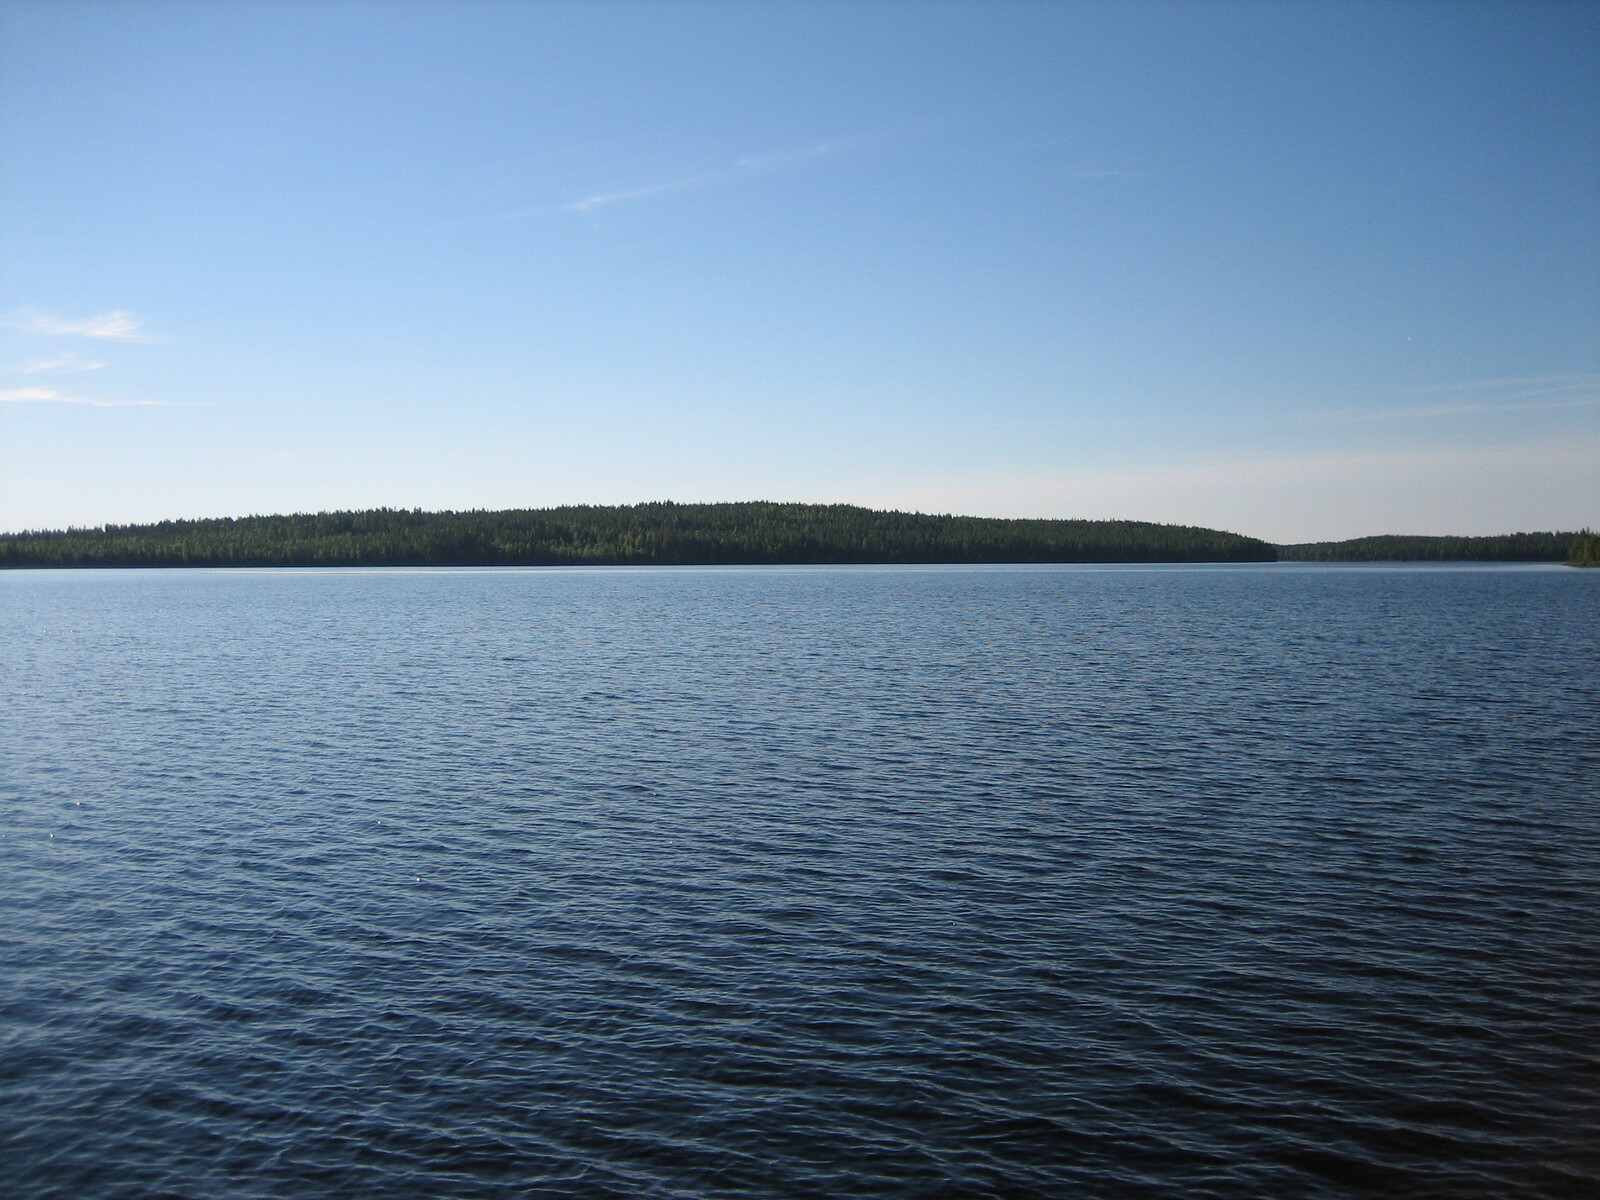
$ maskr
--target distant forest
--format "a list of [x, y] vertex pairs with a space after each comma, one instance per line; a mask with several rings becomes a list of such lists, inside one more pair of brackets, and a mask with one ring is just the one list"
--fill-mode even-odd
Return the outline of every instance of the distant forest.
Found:
[[1600, 535], [1586, 528], [1572, 542], [1567, 561], [1571, 566], [1600, 568]]
[[442, 512], [379, 510], [183, 521], [0, 535], [0, 567], [350, 566], [440, 566], [1093, 562], [1238, 562], [1275, 560], [1277, 548], [1261, 540], [1208, 529], [1130, 521], [1014, 520], [876, 511], [853, 506], [768, 503], [686, 504], [663, 502], [617, 507], [579, 506], [533, 510]]
[[1519, 533], [1493, 537], [1377, 536], [1344, 541], [1279, 546], [1237, 534], [1193, 527], [1130, 521], [1016, 520], [878, 511], [853, 506], [769, 503], [683, 504], [660, 502], [628, 506], [577, 506], [531, 510], [436, 512], [394, 509], [181, 521], [0, 535], [0, 567], [651, 565], [1064, 562], [1459, 561], [1570, 561], [1575, 565], [1600, 565], [1600, 539], [1589, 533]]
[[1479, 537], [1383, 535], [1336, 542], [1323, 542], [1278, 546], [1278, 558], [1284, 561], [1459, 561], [1560, 562], [1567, 560], [1574, 544], [1582, 536], [1574, 532], [1535, 532]]

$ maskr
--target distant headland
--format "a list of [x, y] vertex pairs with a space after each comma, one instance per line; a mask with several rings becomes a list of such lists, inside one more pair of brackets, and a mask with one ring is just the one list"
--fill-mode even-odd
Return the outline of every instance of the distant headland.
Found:
[[1277, 546], [1279, 561], [1414, 561], [1569, 562], [1585, 536], [1594, 536], [1575, 532], [1536, 532], [1477, 537], [1385, 535], [1357, 538], [1344, 541], [1295, 544]]
[[1570, 546], [1567, 561], [1568, 565], [1589, 568], [1600, 568], [1600, 535], [1589, 529], [1585, 529], [1575, 536]]
[[762, 502], [683, 504], [664, 501], [634, 505], [458, 512], [385, 509], [193, 520], [0, 534], [0, 568], [74, 567], [481, 566], [1024, 563], [1165, 563], [1308, 561], [1540, 561], [1600, 565], [1600, 539], [1591, 533], [1522, 533], [1493, 537], [1372, 537], [1342, 542], [1278, 545], [1232, 532], [1151, 522], [989, 518], [873, 510], [857, 506]]

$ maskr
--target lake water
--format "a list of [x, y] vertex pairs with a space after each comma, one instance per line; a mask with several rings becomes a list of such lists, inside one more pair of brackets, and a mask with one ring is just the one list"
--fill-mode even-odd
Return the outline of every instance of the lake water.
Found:
[[0, 572], [0, 1187], [16, 1198], [876, 1197], [1594, 1197], [1600, 1178], [1600, 573], [1549, 567], [1187, 567]]

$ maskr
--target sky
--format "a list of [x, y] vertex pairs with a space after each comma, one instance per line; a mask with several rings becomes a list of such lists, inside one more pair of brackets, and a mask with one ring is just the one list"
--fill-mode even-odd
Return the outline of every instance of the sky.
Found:
[[1203, 525], [1289, 543], [1387, 533], [1474, 534], [1600, 526], [1600, 4], [1577, 2], [1009, 2], [349, 0], [7, 0], [0, 4], [0, 531], [368, 507], [454, 509], [771, 499], [1008, 517], [1120, 518]]

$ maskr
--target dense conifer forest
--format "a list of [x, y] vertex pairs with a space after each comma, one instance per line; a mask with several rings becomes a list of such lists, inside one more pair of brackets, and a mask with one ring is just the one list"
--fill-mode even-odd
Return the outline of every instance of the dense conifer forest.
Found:
[[1521, 533], [1490, 537], [1384, 536], [1280, 546], [1225, 531], [1133, 521], [1017, 520], [879, 511], [854, 506], [770, 503], [682, 504], [659, 502], [628, 506], [576, 506], [531, 510], [440, 512], [392, 509], [195, 520], [0, 534], [0, 567], [655, 565], [1048, 562], [1464, 561], [1538, 561], [1600, 566], [1600, 537], [1589, 531]]
[[684, 504], [660, 502], [618, 507], [577, 506], [536, 510], [445, 512], [379, 510], [183, 521], [0, 535], [0, 567], [342, 566], [483, 565], [762, 564], [1273, 561], [1277, 550], [1265, 541], [1208, 529], [1130, 521], [1015, 520], [876, 511], [853, 506], [768, 503]]
[[1535, 532], [1478, 537], [1383, 535], [1333, 542], [1310, 543], [1278, 546], [1278, 558], [1285, 561], [1454, 561], [1561, 562], [1567, 559], [1571, 545], [1580, 536], [1573, 532]]
[[1600, 535], [1589, 529], [1585, 529], [1575, 537], [1569, 550], [1567, 561], [1569, 565], [1580, 567], [1593, 567], [1600, 568]]

